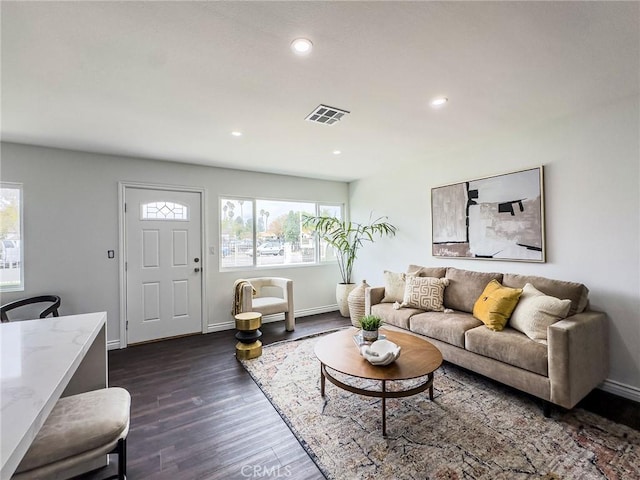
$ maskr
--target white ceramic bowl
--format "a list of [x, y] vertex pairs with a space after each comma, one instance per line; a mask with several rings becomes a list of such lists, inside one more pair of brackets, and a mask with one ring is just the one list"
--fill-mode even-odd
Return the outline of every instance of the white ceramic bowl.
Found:
[[397, 359], [400, 355], [401, 347], [390, 341], [385, 339], [381, 340], [374, 341], [370, 346], [363, 346], [361, 350], [362, 356], [373, 365], [388, 365]]

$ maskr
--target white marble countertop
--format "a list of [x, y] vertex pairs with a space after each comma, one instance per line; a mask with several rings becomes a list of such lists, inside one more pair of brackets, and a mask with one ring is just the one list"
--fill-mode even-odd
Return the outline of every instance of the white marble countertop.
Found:
[[106, 312], [86, 314], [46, 319], [4, 323], [0, 324], [0, 475], [1, 479], [10, 478], [38, 432], [101, 330], [106, 324]]

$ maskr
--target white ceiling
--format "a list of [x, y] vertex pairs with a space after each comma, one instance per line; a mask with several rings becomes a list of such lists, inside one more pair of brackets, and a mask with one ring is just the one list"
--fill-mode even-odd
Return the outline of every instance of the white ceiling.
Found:
[[[640, 3], [634, 2], [191, 2], [1, 2], [2, 39], [2, 139], [6, 141], [311, 177], [351, 181], [405, 162], [426, 162], [463, 142], [505, 134], [590, 109], [639, 92]], [[320, 102], [352, 112], [338, 124], [330, 127], [303, 121]], [[288, 45], [296, 36], [310, 37], [315, 47], [307, 58], [293, 55]], [[439, 94], [451, 99], [445, 108], [433, 111], [427, 102]], [[230, 135], [232, 129], [245, 132], [239, 139]]]

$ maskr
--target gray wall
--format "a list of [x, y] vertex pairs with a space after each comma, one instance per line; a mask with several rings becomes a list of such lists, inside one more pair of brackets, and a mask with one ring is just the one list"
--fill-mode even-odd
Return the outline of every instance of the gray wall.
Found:
[[[371, 210], [388, 216], [399, 229], [397, 237], [365, 247], [358, 260], [354, 272], [356, 281], [365, 277], [370, 285], [381, 285], [383, 270], [404, 271], [409, 263], [428, 265], [448, 265], [471, 270], [523, 273], [581, 282], [589, 288], [592, 308], [606, 312], [610, 319], [611, 375], [603, 388], [640, 401], [640, 179], [639, 124], [640, 112], [638, 96], [526, 131], [515, 132], [468, 143], [445, 154], [414, 165], [393, 166], [387, 173], [355, 182], [350, 189], [351, 218], [357, 222], [367, 218]], [[545, 187], [547, 263], [533, 263], [433, 258], [431, 254], [431, 228], [430, 191], [432, 187], [538, 166], [545, 166]]]
[[[7, 143], [2, 143], [1, 148], [0, 180], [24, 183], [24, 208], [25, 292], [2, 293], [2, 302], [44, 293], [58, 293], [63, 299], [61, 313], [65, 315], [98, 311], [108, 311], [108, 339], [110, 346], [115, 346], [120, 338], [118, 186], [118, 182], [134, 182], [204, 188], [206, 197], [205, 214], [206, 246], [213, 245], [218, 253], [218, 195], [243, 195], [267, 198], [348, 203], [348, 184], [342, 183], [149, 160], [120, 157]], [[208, 332], [229, 327], [231, 323], [232, 285], [236, 278], [266, 275], [286, 276], [294, 280], [295, 311], [301, 315], [336, 309], [335, 285], [339, 278], [337, 266], [331, 265], [219, 272], [218, 257], [205, 250], [207, 284]], [[116, 259], [107, 259], [108, 249], [116, 250]]]

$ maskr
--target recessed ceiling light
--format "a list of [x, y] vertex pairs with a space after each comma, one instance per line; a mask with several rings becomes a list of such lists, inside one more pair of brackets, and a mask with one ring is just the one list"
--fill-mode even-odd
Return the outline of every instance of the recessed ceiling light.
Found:
[[295, 54], [300, 55], [308, 55], [311, 51], [313, 46], [312, 42], [308, 39], [304, 38], [296, 38], [291, 44], [291, 48]]
[[239, 137], [243, 135], [242, 132], [238, 131], [232, 131], [231, 134], [232, 136]]
[[342, 152], [339, 150], [334, 150], [332, 153], [335, 155], [340, 155]]
[[436, 108], [444, 106], [448, 101], [448, 97], [437, 97], [433, 99], [432, 99], [430, 103], [431, 106]]

